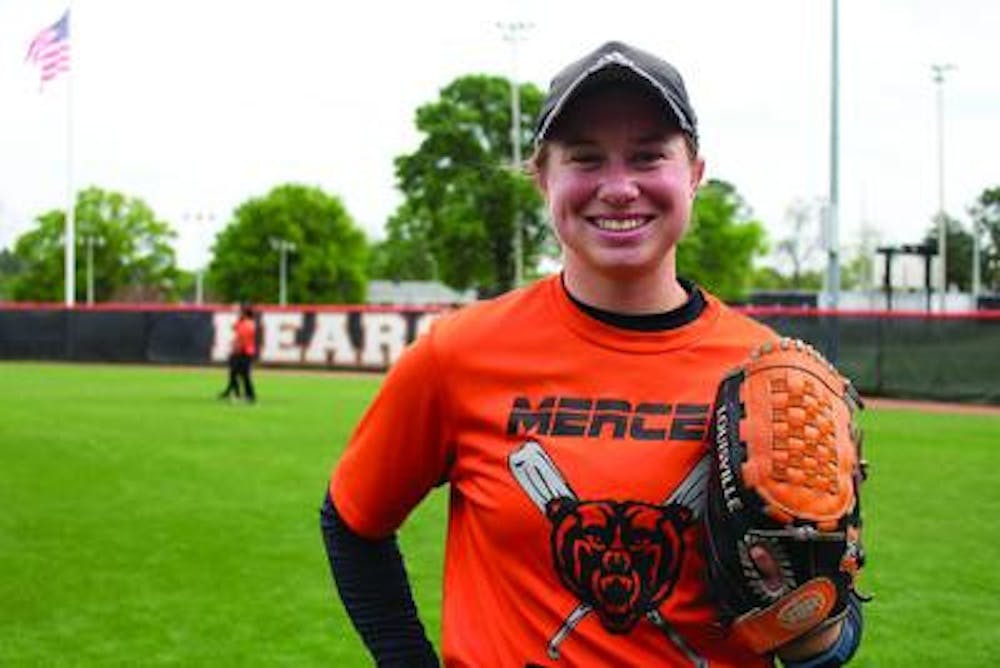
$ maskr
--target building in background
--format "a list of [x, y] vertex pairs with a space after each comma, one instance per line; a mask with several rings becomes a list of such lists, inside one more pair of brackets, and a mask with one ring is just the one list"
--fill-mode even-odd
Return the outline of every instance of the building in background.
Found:
[[368, 283], [368, 304], [408, 305], [446, 305], [465, 304], [475, 301], [477, 297], [475, 290], [457, 291], [439, 282], [408, 280], [401, 281], [379, 280], [373, 280]]

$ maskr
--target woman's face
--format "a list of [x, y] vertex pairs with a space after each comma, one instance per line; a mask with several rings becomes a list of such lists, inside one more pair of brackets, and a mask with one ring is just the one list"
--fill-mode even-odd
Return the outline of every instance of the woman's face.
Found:
[[538, 172], [538, 181], [547, 199], [553, 224], [564, 250], [564, 267], [567, 272], [596, 272], [609, 279], [624, 280], [661, 272], [667, 265], [673, 271], [674, 250], [689, 221], [692, 203], [703, 172], [703, 162], [690, 156], [683, 134], [668, 122], [656, 101], [634, 87], [616, 86], [585, 93], [564, 111]]

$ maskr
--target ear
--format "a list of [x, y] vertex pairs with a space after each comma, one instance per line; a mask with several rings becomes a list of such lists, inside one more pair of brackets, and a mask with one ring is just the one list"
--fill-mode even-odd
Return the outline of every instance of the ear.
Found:
[[703, 158], [699, 156], [694, 159], [691, 164], [690, 189], [692, 199], [694, 198], [701, 183], [704, 175], [705, 166], [705, 162]]
[[547, 171], [549, 159], [550, 148], [548, 142], [544, 142], [541, 146], [537, 148], [534, 154], [529, 158], [530, 172], [535, 185], [546, 201], [548, 200], [548, 187], [547, 183], [548, 177]]
[[545, 200], [548, 201], [547, 172], [547, 160], [540, 160], [532, 171], [532, 178], [537, 188]]
[[547, 201], [548, 199], [547, 180], [543, 169], [535, 172], [532, 176], [535, 184], [542, 196]]

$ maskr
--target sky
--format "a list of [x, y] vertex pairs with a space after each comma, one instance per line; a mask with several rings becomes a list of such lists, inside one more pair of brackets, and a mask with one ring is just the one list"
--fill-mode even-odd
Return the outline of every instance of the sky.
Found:
[[[49, 0], [0, 0], [0, 248], [12, 246], [42, 212], [65, 206], [70, 183], [119, 191], [142, 199], [177, 231], [178, 263], [192, 270], [208, 264], [213, 239], [240, 203], [286, 181], [318, 186], [338, 197], [371, 240], [382, 238], [384, 223], [402, 200], [394, 185], [393, 158], [417, 149], [414, 112], [455, 78], [476, 72], [516, 77], [544, 88], [558, 69], [609, 39], [623, 40], [660, 55], [681, 69], [698, 119], [708, 177], [732, 182], [775, 242], [792, 234], [786, 211], [795, 201], [822, 201], [830, 196], [831, 0], [725, 0], [589, 3], [572, 0], [509, 0], [340, 3], [323, 0], [75, 0], [71, 8], [72, 71], [40, 88], [37, 70], [24, 60], [33, 35], [59, 18], [68, 3]], [[943, 174], [945, 210], [966, 223], [968, 207], [984, 188], [1000, 184], [1000, 40], [1000, 3], [987, 0], [839, 0], [839, 238], [844, 255], [871, 229], [880, 243], [920, 242], [939, 206], [939, 174]], [[527, 23], [515, 50], [497, 26], [505, 22]], [[941, 88], [932, 81], [931, 64], [954, 64]], [[939, 170], [938, 92], [943, 96], [943, 170]]]

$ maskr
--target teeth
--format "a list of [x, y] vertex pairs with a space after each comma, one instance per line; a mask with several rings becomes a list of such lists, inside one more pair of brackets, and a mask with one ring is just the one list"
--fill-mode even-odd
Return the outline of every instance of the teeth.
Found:
[[594, 221], [599, 229], [614, 231], [626, 231], [638, 228], [645, 222], [642, 218], [610, 219], [599, 218]]

